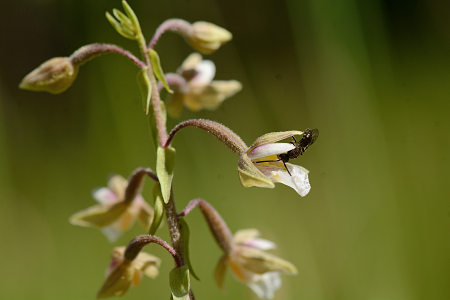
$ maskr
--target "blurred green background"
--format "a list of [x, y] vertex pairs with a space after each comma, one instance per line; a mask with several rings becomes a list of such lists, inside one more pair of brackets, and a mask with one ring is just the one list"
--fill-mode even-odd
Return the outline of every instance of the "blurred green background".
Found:
[[[450, 195], [449, 191], [450, 109], [450, 6], [448, 1], [332, 0], [238, 1], [180, 0], [176, 1], [129, 1], [138, 14], [148, 40], [162, 20], [173, 17], [214, 22], [232, 31], [235, 39], [209, 58], [216, 62], [218, 79], [237, 79], [243, 83], [244, 90], [227, 101], [216, 112], [184, 113], [182, 119], [201, 117], [220, 121], [236, 131], [248, 144], [265, 132], [318, 127], [320, 138], [297, 163], [310, 170], [311, 193], [303, 199], [284, 185], [272, 190], [254, 188], [244, 189], [239, 182], [236, 170], [237, 157], [213, 137], [200, 130], [185, 129], [173, 140], [177, 151], [175, 189], [178, 208], [182, 208], [195, 196], [211, 201], [234, 231], [243, 228], [259, 228], [263, 236], [278, 243], [277, 254], [293, 262], [300, 272], [296, 277], [283, 277], [283, 286], [274, 299], [409, 300], [410, 299], [450, 299]], [[93, 188], [105, 185], [109, 174], [118, 173], [127, 176], [138, 166], [155, 166], [147, 124], [143, 114], [134, 65], [117, 55], [106, 55], [83, 66], [72, 88], [59, 96], [18, 90], [17, 85], [25, 74], [50, 57], [68, 55], [85, 43], [108, 42], [118, 44], [137, 53], [135, 44], [118, 36], [104, 18], [104, 12], [120, 5], [120, 1], [54, 0], [2, 1], [0, 61], [0, 264], [0, 299], [68, 300], [93, 299], [102, 282], [112, 246], [98, 230], [70, 226], [68, 216], [95, 203], [90, 194]], [[192, 260], [202, 281], [192, 283], [198, 299], [254, 299], [251, 291], [227, 275], [224, 292], [213, 285], [212, 272], [220, 254], [199, 212], [187, 216], [192, 236]], [[140, 286], [130, 290], [124, 299], [167, 299], [169, 294], [167, 274], [172, 266], [169, 256], [154, 245], [146, 249], [163, 258], [162, 274], [155, 281], [145, 278]], [[174, 71], [192, 50], [177, 36], [168, 32], [157, 46], [165, 71]], [[135, 235], [144, 233], [138, 225], [116, 244], [125, 244]], [[144, 195], [149, 200], [152, 184], [147, 182]], [[173, 127], [178, 120], [169, 120], [169, 127]], [[165, 226], [159, 233], [167, 237]]]

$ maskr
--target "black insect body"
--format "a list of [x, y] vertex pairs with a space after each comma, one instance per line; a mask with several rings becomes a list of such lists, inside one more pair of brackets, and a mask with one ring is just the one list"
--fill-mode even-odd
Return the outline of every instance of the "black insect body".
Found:
[[294, 159], [303, 154], [315, 141], [318, 137], [319, 133], [318, 129], [306, 129], [303, 134], [299, 142], [296, 141], [295, 137], [292, 137], [294, 141], [290, 142], [295, 146], [295, 148], [285, 153], [277, 154], [278, 160], [262, 161], [257, 161], [257, 163], [270, 162], [275, 162], [282, 161], [286, 170], [287, 170], [288, 174], [292, 176], [289, 170], [286, 165], [286, 164], [290, 159]]

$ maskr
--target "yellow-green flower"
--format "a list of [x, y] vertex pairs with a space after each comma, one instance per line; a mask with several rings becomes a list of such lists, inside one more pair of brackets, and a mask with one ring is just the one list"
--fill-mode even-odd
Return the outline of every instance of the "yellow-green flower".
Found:
[[244, 283], [255, 292], [258, 297], [268, 299], [273, 298], [274, 292], [281, 287], [281, 282], [280, 273], [292, 275], [297, 273], [295, 266], [288, 262], [280, 258], [264, 251], [275, 248], [274, 242], [259, 238], [259, 232], [254, 229], [241, 230], [236, 232], [233, 238], [233, 245], [230, 251], [222, 256], [217, 265], [215, 273], [215, 277], [217, 284], [221, 287], [223, 284], [226, 268], [229, 267], [232, 273], [237, 280]]
[[107, 277], [97, 294], [97, 298], [104, 298], [123, 295], [130, 287], [135, 286], [140, 283], [141, 279], [145, 275], [151, 278], [155, 278], [159, 274], [160, 259], [144, 252], [140, 252], [134, 260], [130, 261], [124, 259], [124, 255], [125, 247], [118, 247], [113, 250], [112, 259], [107, 271]]
[[283, 162], [279, 160], [278, 155], [290, 151], [296, 147], [291, 143], [282, 143], [278, 141], [290, 138], [296, 135], [303, 135], [302, 131], [285, 131], [283, 132], [275, 132], [266, 134], [260, 137], [242, 154], [238, 163], [238, 170], [240, 179], [243, 186], [248, 187], [255, 186], [260, 187], [273, 188], [275, 183], [279, 182], [292, 188], [301, 196], [306, 196], [309, 192], [311, 187], [309, 183], [308, 170], [300, 166], [288, 163], [284, 166]]
[[203, 109], [212, 110], [216, 110], [224, 100], [232, 96], [241, 90], [242, 86], [240, 82], [235, 80], [213, 80], [216, 69], [214, 63], [209, 60], [202, 60], [202, 56], [197, 53], [193, 53], [185, 60], [177, 72], [180, 75], [185, 79], [186, 83], [184, 86], [175, 89], [171, 99], [168, 104], [168, 110], [171, 115], [175, 117], [179, 116], [184, 106], [193, 111], [198, 111]]
[[127, 180], [120, 175], [116, 175], [111, 177], [108, 183], [108, 187], [103, 187], [98, 189], [93, 192], [93, 196], [100, 204], [90, 207], [75, 214], [70, 219], [71, 224], [87, 227], [95, 227], [100, 228], [110, 241], [115, 241], [122, 233], [130, 228], [137, 218], [147, 231], [153, 217], [153, 210], [145, 201], [140, 194], [130, 201], [125, 201], [125, 191], [128, 184]]

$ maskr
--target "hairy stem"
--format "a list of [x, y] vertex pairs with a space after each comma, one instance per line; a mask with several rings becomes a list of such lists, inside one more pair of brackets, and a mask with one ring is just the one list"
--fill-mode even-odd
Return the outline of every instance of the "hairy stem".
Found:
[[148, 235], [141, 235], [134, 238], [128, 245], [125, 251], [124, 256], [126, 260], [131, 261], [135, 259], [143, 247], [150, 243], [154, 243], [161, 246], [171, 254], [174, 259], [176, 266], [179, 267], [183, 265], [182, 261], [177, 253], [167, 242], [156, 236]]
[[189, 126], [193, 126], [204, 130], [212, 134], [225, 144], [234, 152], [238, 154], [245, 152], [248, 148], [244, 141], [235, 133], [227, 127], [219, 123], [210, 120], [200, 119], [192, 119], [180, 123], [175, 127], [171, 131], [167, 140], [164, 147], [168, 147], [176, 133], [181, 129]]
[[168, 227], [173, 246], [175, 250], [178, 254], [184, 265], [184, 258], [183, 245], [177, 213], [173, 193], [173, 191], [171, 191], [170, 199], [169, 199], [168, 203], [164, 205], [165, 209]]
[[159, 181], [157, 177], [150, 168], [138, 168], [133, 172], [128, 181], [128, 184], [125, 191], [125, 202], [131, 203], [141, 191], [142, 185], [144, 178], [145, 174], [151, 178], [155, 181], [157, 182]]
[[71, 62], [75, 65], [79, 65], [83, 64], [99, 55], [107, 53], [116, 53], [121, 55], [127, 58], [137, 65], [137, 66], [141, 68], [145, 68], [146, 64], [140, 60], [128, 51], [116, 45], [108, 44], [95, 43], [93, 44], [85, 45], [74, 52], [70, 57]]
[[213, 235], [220, 248], [224, 250], [225, 253], [230, 253], [233, 247], [233, 237], [231, 232], [229, 228], [226, 223], [217, 211], [207, 202], [201, 199], [195, 199], [190, 201], [186, 207], [178, 216], [183, 217], [190, 213], [197, 205], [199, 207], [206, 220]]
[[191, 24], [181, 19], [169, 19], [165, 21], [157, 28], [153, 37], [148, 46], [148, 48], [153, 48], [163, 33], [169, 30], [169, 31], [178, 32], [182, 34], [182, 35], [186, 35], [192, 30], [191, 25]]
[[152, 86], [151, 102], [154, 114], [152, 115], [155, 119], [156, 126], [158, 135], [158, 145], [163, 146], [167, 139], [167, 131], [163, 116], [161, 109], [161, 101], [157, 85], [156, 78], [155, 78], [149, 56], [147, 51], [145, 39], [141, 33], [138, 42], [141, 53], [144, 58], [147, 68], [147, 73], [150, 80], [151, 88]]

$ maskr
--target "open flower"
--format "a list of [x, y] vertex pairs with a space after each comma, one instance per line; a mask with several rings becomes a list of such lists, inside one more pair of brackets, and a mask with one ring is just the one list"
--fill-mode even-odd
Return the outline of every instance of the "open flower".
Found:
[[209, 60], [202, 60], [202, 56], [197, 53], [193, 53], [183, 62], [182, 66], [178, 69], [177, 73], [185, 79], [186, 84], [180, 87], [174, 89], [174, 93], [168, 104], [168, 110], [171, 115], [175, 117], [179, 116], [184, 106], [193, 111], [198, 111], [203, 109], [212, 110], [216, 109], [225, 99], [232, 96], [241, 90], [242, 86], [240, 82], [233, 80], [222, 81], [213, 80], [216, 71], [214, 63]]
[[75, 214], [70, 218], [70, 222], [75, 225], [101, 228], [102, 232], [107, 236], [110, 241], [115, 241], [122, 233], [130, 228], [136, 219], [148, 230], [153, 216], [153, 209], [144, 201], [143, 197], [139, 194], [133, 199], [125, 199], [125, 192], [128, 184], [127, 180], [119, 175], [116, 175], [111, 177], [108, 183], [108, 187], [104, 187], [97, 189], [93, 192], [93, 196], [100, 204], [90, 207]]
[[218, 262], [215, 273], [215, 277], [217, 284], [221, 287], [223, 283], [227, 265], [236, 279], [246, 284], [256, 293], [258, 297], [268, 299], [273, 298], [273, 293], [281, 287], [281, 282], [280, 273], [295, 275], [297, 271], [294, 265], [274, 255], [270, 254], [264, 251], [275, 248], [274, 242], [259, 238], [259, 232], [254, 229], [241, 230], [236, 232], [233, 238], [233, 245], [228, 253], [225, 253]]
[[243, 186], [248, 187], [255, 186], [259, 187], [274, 188], [274, 183], [278, 182], [291, 187], [301, 196], [306, 196], [310, 190], [310, 186], [308, 176], [309, 171], [301, 166], [288, 163], [284, 164], [278, 155], [286, 153], [296, 147], [293, 143], [280, 143], [279, 141], [298, 135], [303, 135], [302, 131], [287, 131], [283, 132], [275, 132], [266, 134], [258, 138], [241, 156], [238, 165], [238, 170], [240, 179]]
[[134, 260], [130, 261], [124, 258], [125, 247], [118, 247], [114, 249], [111, 262], [107, 270], [107, 277], [97, 294], [97, 298], [104, 298], [123, 295], [130, 287], [139, 284], [144, 274], [145, 275], [151, 278], [155, 278], [158, 274], [159, 271], [160, 259], [144, 252], [140, 252]]

